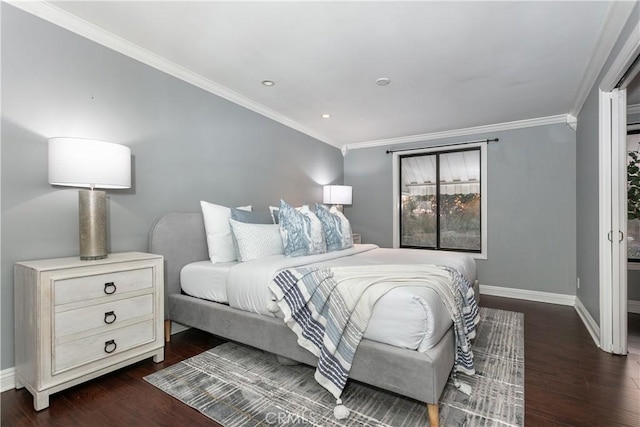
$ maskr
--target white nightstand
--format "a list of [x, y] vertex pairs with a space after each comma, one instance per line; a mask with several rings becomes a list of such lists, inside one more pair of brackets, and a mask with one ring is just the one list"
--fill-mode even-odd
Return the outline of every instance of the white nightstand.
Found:
[[110, 254], [106, 259], [94, 261], [81, 261], [78, 257], [19, 262], [14, 265], [15, 299], [15, 338], [16, 388], [26, 387], [34, 397], [34, 409], [39, 410], [48, 407], [51, 394], [149, 357], [158, 363], [164, 360], [164, 346], [163, 333], [164, 311], [163, 258], [158, 255], [136, 252]]
[[353, 243], [356, 244], [361, 244], [361, 234], [359, 233], [352, 233]]

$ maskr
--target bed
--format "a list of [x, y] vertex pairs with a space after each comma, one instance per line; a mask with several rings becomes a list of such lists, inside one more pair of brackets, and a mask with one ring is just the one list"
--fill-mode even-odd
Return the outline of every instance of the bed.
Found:
[[[164, 256], [165, 268], [165, 338], [170, 340], [171, 321], [200, 329], [221, 337], [248, 345], [277, 355], [281, 357], [314, 366], [318, 363], [317, 358], [297, 344], [297, 337], [277, 315], [266, 313], [264, 307], [257, 307], [249, 300], [242, 309], [229, 306], [228, 298], [236, 298], [234, 305], [241, 304], [242, 296], [224, 295], [210, 288], [197, 289], [198, 282], [215, 280], [216, 274], [228, 281], [228, 276], [234, 272], [235, 264], [219, 265], [212, 270], [209, 260], [203, 215], [199, 213], [172, 213], [163, 217], [153, 225], [149, 238], [149, 251]], [[348, 377], [405, 396], [427, 403], [430, 425], [438, 426], [438, 401], [454, 364], [455, 350], [453, 328], [448, 324], [443, 332], [436, 332], [437, 342], [424, 343], [424, 339], [416, 339], [412, 333], [396, 337], [399, 341], [395, 343], [386, 338], [369, 334], [360, 342]], [[445, 264], [455, 264], [471, 283], [475, 283], [475, 265], [471, 258], [452, 254], [432, 253], [435, 261]], [[356, 245], [358, 251], [367, 252], [367, 245]], [[182, 289], [182, 282], [187, 283], [186, 287], [191, 296]], [[252, 277], [245, 272], [240, 278], [246, 279]], [[416, 351], [421, 346], [429, 348]]]

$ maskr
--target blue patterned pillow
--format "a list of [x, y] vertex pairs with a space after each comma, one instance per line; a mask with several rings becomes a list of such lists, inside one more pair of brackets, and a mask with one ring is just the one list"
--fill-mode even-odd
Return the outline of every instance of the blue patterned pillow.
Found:
[[283, 246], [285, 255], [291, 257], [325, 253], [327, 249], [321, 222], [306, 206], [299, 211], [294, 208], [282, 200], [279, 211], [279, 223]]
[[342, 231], [342, 235], [343, 243], [342, 242], [343, 249], [345, 249], [353, 247], [353, 236], [352, 231], [349, 220], [345, 217], [343, 213], [334, 206], [328, 211], [332, 214], [340, 218], [340, 226]]
[[316, 215], [321, 222], [325, 236], [328, 251], [334, 251], [343, 249], [343, 242], [340, 218], [335, 215], [331, 214], [327, 208], [321, 205], [316, 203], [315, 208]]
[[334, 208], [330, 210], [324, 206], [316, 203], [316, 214], [322, 223], [327, 245], [328, 252], [329, 251], [341, 250], [353, 247], [353, 239], [350, 225], [348, 219], [340, 212]]

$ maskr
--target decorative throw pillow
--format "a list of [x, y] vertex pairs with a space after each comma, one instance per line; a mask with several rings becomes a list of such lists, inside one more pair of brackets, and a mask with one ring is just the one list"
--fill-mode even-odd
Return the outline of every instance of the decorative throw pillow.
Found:
[[[227, 207], [203, 201], [200, 201], [204, 220], [209, 256], [212, 263], [237, 261], [237, 254], [230, 227], [229, 222], [231, 215], [231, 209]], [[251, 205], [237, 208], [244, 210], [249, 211], [252, 209]]]
[[326, 240], [322, 226], [322, 224], [314, 212], [310, 210], [308, 205], [304, 205], [300, 208], [296, 208], [296, 210], [309, 218], [311, 227], [311, 237], [313, 249], [313, 253], [325, 253], [327, 250], [326, 244]]
[[326, 253], [326, 244], [320, 221], [313, 213], [309, 211], [308, 206], [303, 206], [299, 211], [294, 208], [282, 200], [279, 211], [279, 223], [283, 246], [285, 255], [290, 257]]
[[328, 211], [332, 214], [336, 216], [340, 219], [340, 224], [342, 240], [342, 249], [345, 249], [353, 247], [353, 238], [352, 231], [349, 220], [345, 217], [343, 213], [339, 211], [336, 207], [333, 207]]
[[340, 217], [331, 213], [326, 207], [316, 203], [315, 208], [316, 215], [320, 221], [322, 225], [326, 241], [327, 249], [329, 251], [334, 251], [344, 249], [343, 245], [343, 241], [341, 221]]
[[231, 218], [237, 221], [245, 223], [260, 224], [273, 224], [271, 213], [266, 211], [248, 211], [240, 209], [235, 208], [231, 208]]
[[[279, 209], [281, 208], [274, 206], [269, 206], [269, 209], [271, 214], [272, 220], [274, 224], [278, 224], [279, 222]], [[300, 211], [306, 206], [308, 207], [308, 205], [303, 205], [303, 206], [298, 207], [294, 208], [298, 211]]]
[[274, 224], [278, 224], [279, 222], [279, 207], [269, 206], [269, 208], [272, 218], [272, 223]]
[[237, 244], [238, 250], [238, 260], [242, 262], [265, 257], [265, 256], [283, 254], [284, 250], [278, 224], [265, 224], [245, 223], [230, 219], [229, 221], [233, 235]]

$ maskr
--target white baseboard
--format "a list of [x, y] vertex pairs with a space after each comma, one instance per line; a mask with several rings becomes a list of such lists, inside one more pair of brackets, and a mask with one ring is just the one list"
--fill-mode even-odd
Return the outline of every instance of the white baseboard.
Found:
[[0, 392], [4, 392], [15, 388], [15, 368], [13, 367], [0, 371]]
[[636, 300], [628, 300], [628, 312], [631, 313], [640, 314], [640, 301]]
[[587, 330], [588, 331], [597, 347], [600, 347], [600, 332], [599, 327], [597, 323], [580, 300], [580, 299], [576, 297], [575, 305], [575, 309], [583, 322]]
[[[577, 297], [572, 295], [550, 293], [537, 291], [524, 290], [484, 285], [480, 285], [480, 294], [503, 297], [521, 299], [539, 302], [549, 303], [570, 306], [574, 307], [597, 347], [600, 347], [600, 332], [599, 327], [588, 311]], [[629, 301], [629, 311], [632, 312], [632, 307], [640, 312], [640, 301]]]
[[571, 306], [575, 306], [576, 297], [573, 295], [560, 294], [537, 291], [500, 287], [480, 284], [480, 294], [494, 296], [519, 299], [540, 302]]

